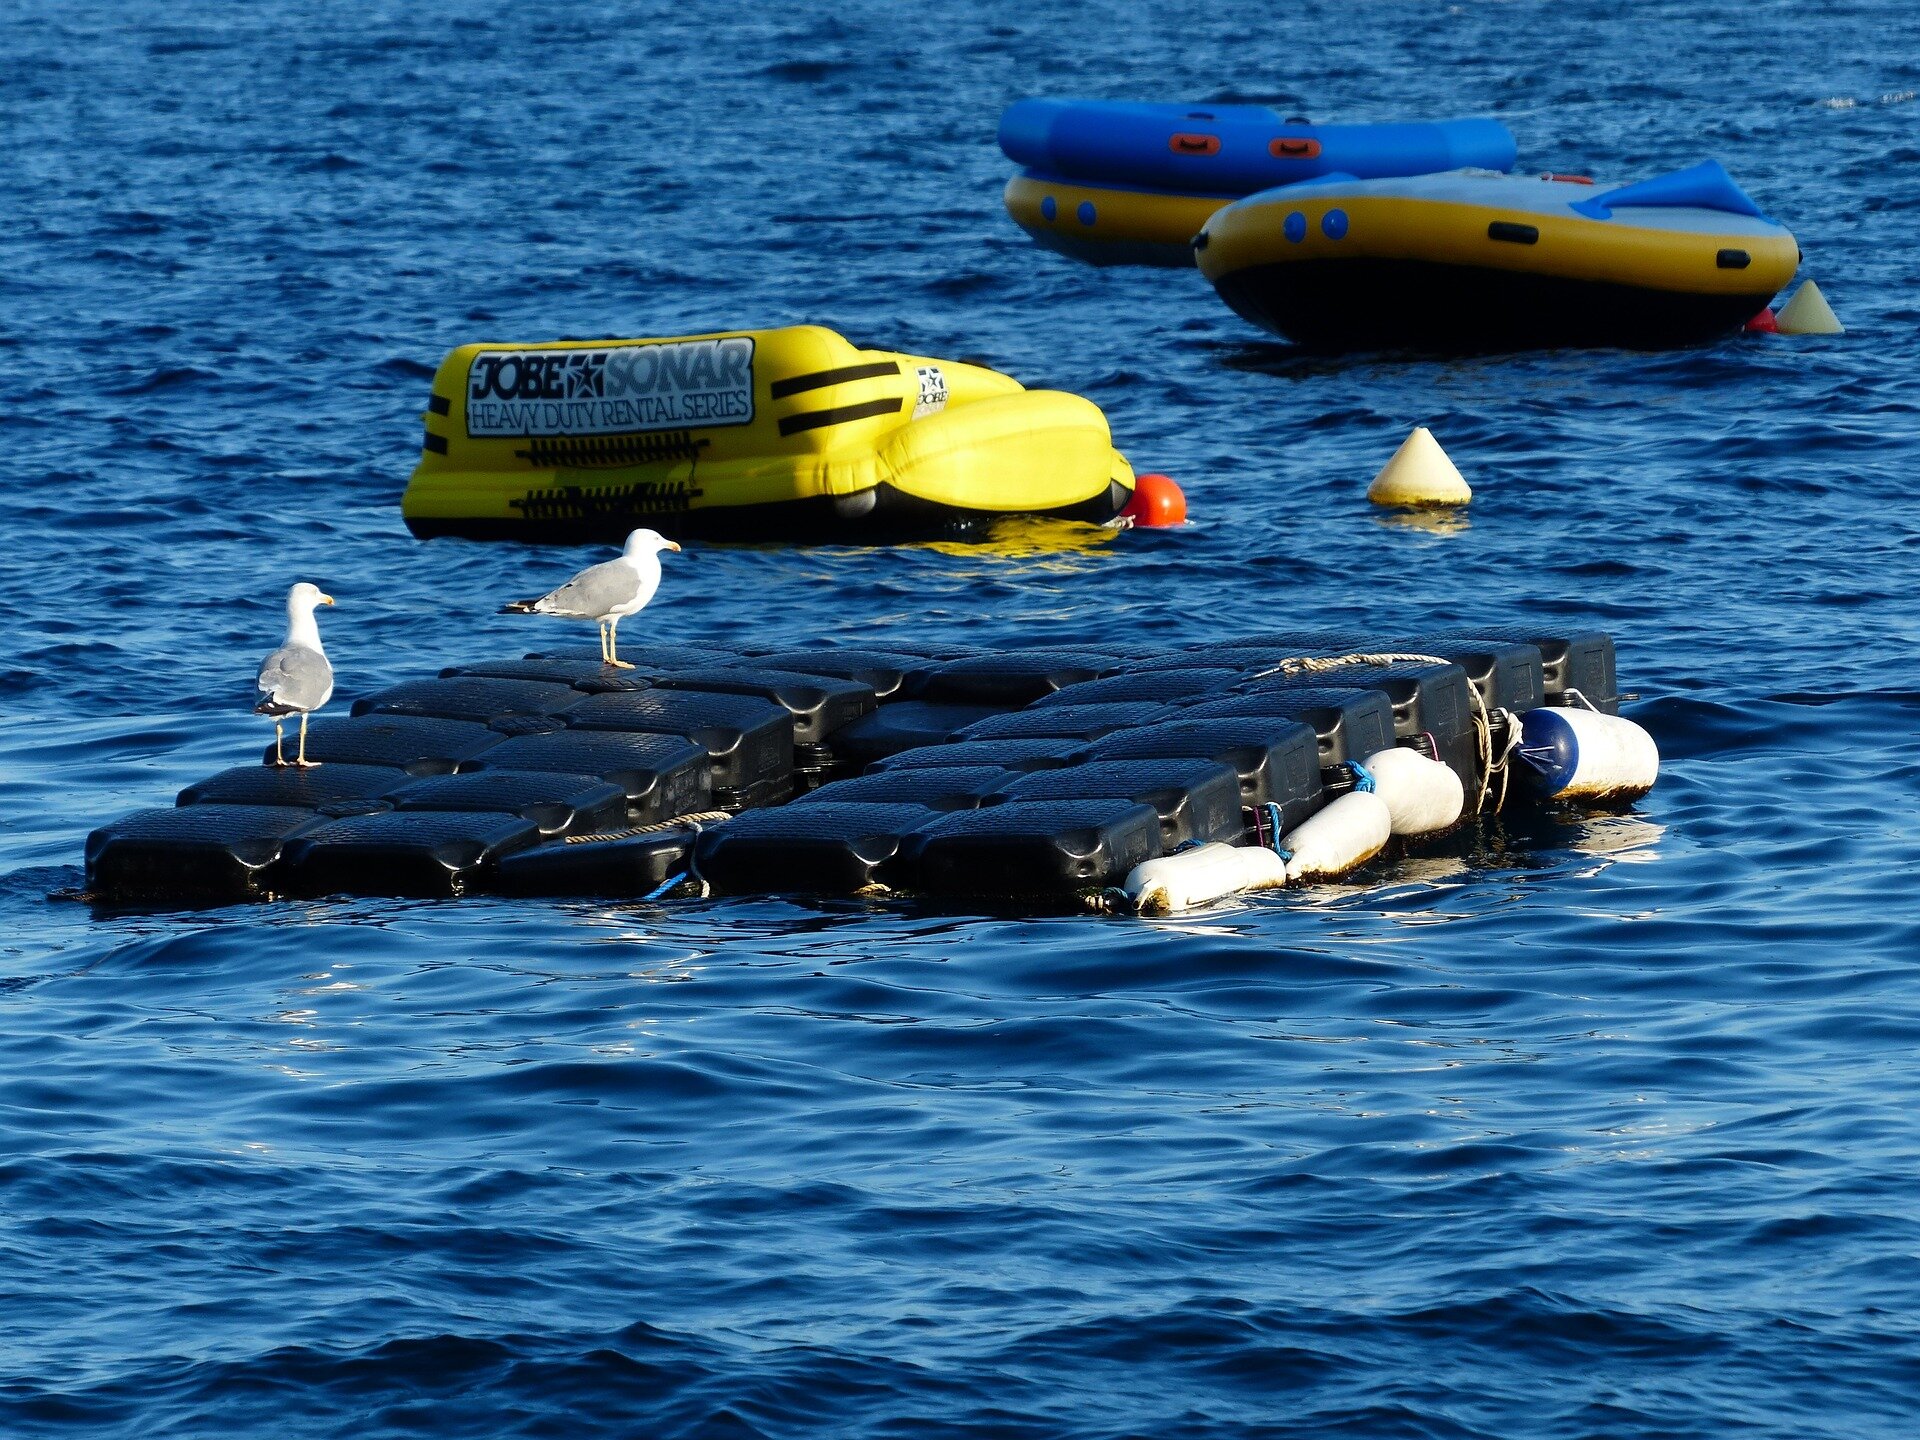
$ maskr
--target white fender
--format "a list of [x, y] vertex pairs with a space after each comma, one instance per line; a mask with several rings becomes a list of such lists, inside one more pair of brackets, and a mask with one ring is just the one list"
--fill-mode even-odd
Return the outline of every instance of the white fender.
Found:
[[1456, 824], [1464, 813], [1464, 786], [1458, 774], [1450, 767], [1409, 748], [1397, 747], [1368, 756], [1363, 765], [1374, 778], [1376, 794], [1386, 803], [1391, 817], [1391, 828], [1393, 835], [1416, 836], [1442, 831]]
[[1292, 853], [1286, 869], [1289, 882], [1340, 876], [1362, 865], [1385, 848], [1392, 834], [1392, 815], [1387, 803], [1375, 794], [1355, 790], [1339, 797], [1282, 838], [1282, 848]]
[[1633, 799], [1651, 790], [1659, 771], [1659, 755], [1656, 743], [1644, 728], [1623, 717], [1576, 708], [1541, 708], [1523, 714], [1520, 746], [1516, 753], [1521, 776], [1538, 796], [1557, 799]]
[[1241, 891], [1285, 886], [1287, 866], [1275, 852], [1264, 847], [1237, 847], [1215, 842], [1136, 865], [1122, 886], [1137, 912], [1147, 914], [1176, 913]]

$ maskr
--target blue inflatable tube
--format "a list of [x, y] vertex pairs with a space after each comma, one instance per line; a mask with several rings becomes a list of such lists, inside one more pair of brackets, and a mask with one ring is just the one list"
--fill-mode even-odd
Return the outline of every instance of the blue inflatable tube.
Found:
[[1337, 172], [1362, 179], [1396, 177], [1467, 168], [1507, 171], [1516, 160], [1516, 142], [1505, 126], [1489, 118], [1365, 125], [1316, 125], [1290, 122], [1261, 105], [1168, 104], [1030, 99], [1010, 105], [999, 122], [999, 144], [1008, 157], [1021, 164], [1065, 179], [1124, 184], [1202, 195], [1239, 195]]

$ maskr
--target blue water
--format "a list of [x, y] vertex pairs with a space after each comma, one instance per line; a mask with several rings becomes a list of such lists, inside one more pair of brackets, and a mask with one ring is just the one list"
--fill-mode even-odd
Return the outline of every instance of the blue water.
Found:
[[[1910, 1437], [1920, 1426], [1920, 911], [1920, 524], [1916, 524], [1920, 11], [1896, 3], [1376, 4], [1228, 10], [1032, 0], [955, 7], [509, 4], [13, 0], [0, 15], [0, 494], [0, 1432], [10, 1436], [853, 1436]], [[1195, 525], [1113, 538], [1013, 529], [985, 548], [726, 550], [675, 557], [650, 630], [694, 642], [912, 633], [994, 643], [1061, 637], [1148, 648], [1285, 624], [1582, 619], [1617, 633], [1630, 706], [1664, 745], [1663, 782], [1632, 814], [1483, 837], [1465, 858], [1163, 923], [998, 919], [838, 904], [324, 903], [117, 916], [70, 901], [85, 831], [258, 749], [248, 690], [294, 577], [339, 597], [323, 621], [345, 694], [560, 636], [493, 608], [572, 569], [582, 553], [409, 540], [397, 514], [433, 364], [458, 341], [680, 332], [809, 320], [884, 347], [977, 358], [1096, 399], [1129, 456], [1186, 484]], [[1231, 317], [1197, 275], [1083, 269], [1032, 248], [999, 212], [998, 109], [1029, 93], [1265, 100], [1325, 120], [1496, 112], [1519, 134], [1523, 166], [1631, 179], [1714, 155], [1794, 230], [1850, 332], [1840, 339], [1744, 338], [1681, 355], [1574, 353], [1450, 361], [1303, 359]], [[1370, 513], [1364, 483], [1412, 423], [1432, 425], [1479, 491], [1457, 526], [1411, 526]]]

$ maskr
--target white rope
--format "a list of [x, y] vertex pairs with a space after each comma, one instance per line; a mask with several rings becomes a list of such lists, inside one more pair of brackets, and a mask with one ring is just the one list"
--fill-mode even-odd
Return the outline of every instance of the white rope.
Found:
[[693, 813], [646, 825], [609, 832], [596, 832], [584, 834], [571, 834], [562, 838], [565, 844], [585, 844], [637, 837], [678, 828], [691, 828], [699, 833], [706, 825], [722, 822], [731, 818], [730, 812], [710, 811]]

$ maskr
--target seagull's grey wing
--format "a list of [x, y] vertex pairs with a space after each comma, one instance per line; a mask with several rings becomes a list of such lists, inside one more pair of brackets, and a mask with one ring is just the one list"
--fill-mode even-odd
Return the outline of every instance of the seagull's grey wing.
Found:
[[623, 561], [617, 560], [595, 565], [581, 572], [566, 584], [536, 602], [533, 608], [539, 613], [599, 619], [629, 604], [638, 592], [639, 581], [632, 567]]
[[303, 645], [288, 645], [275, 650], [264, 661], [258, 675], [259, 702], [256, 708], [261, 713], [290, 713], [317, 710], [330, 699], [333, 687], [333, 670], [323, 654]]

